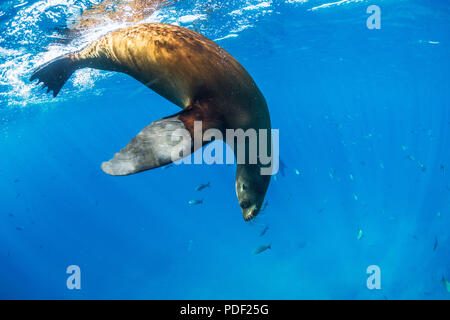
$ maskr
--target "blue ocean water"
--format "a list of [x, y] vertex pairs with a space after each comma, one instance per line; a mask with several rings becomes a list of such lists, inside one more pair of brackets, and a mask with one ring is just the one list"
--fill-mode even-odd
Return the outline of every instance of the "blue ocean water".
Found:
[[[144, 19], [181, 25], [202, 33], [229, 51], [251, 74], [268, 101], [273, 127], [280, 130], [280, 157], [287, 168], [273, 179], [267, 194], [268, 207], [253, 223], [244, 222], [234, 190], [235, 165], [187, 165], [158, 169], [127, 177], [110, 177], [99, 167], [150, 122], [178, 112], [178, 108], [126, 75], [85, 69], [74, 74], [55, 100], [27, 80], [34, 69], [49, 59], [82, 47], [100, 35], [124, 25], [112, 20], [68, 42], [61, 41], [63, 29], [78, 18], [84, 9], [101, 1], [75, 0], [1, 1], [0, 7], [0, 299], [448, 299], [450, 295], [441, 279], [450, 279], [450, 79], [450, 4], [446, 1], [404, 0], [348, 1], [306, 0], [250, 0], [246, 1], [180, 0]], [[68, 290], [66, 268], [75, 264], [81, 269], [81, 290]], [[377, 264], [381, 272], [381, 290], [367, 288], [367, 267]], [[381, 29], [369, 29], [366, 24], [369, 4], [381, 8]], [[254, 248], [271, 244], [271, 249], [255, 256]], [[210, 182], [212, 187], [196, 192], [196, 186]], [[203, 199], [203, 204], [191, 207], [189, 200]]]

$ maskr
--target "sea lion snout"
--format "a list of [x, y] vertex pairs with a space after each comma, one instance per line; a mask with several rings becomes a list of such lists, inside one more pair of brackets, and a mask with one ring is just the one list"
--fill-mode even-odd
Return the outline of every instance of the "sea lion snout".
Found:
[[243, 215], [245, 221], [249, 221], [253, 219], [259, 212], [260, 208], [259, 208], [255, 206], [250, 207], [252, 208], [247, 208], [245, 209], [241, 207]]

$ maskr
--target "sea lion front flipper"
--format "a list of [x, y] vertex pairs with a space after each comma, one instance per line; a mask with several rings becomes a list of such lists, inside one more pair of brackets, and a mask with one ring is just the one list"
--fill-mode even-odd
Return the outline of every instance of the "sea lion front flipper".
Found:
[[119, 152], [115, 154], [114, 158], [106, 162], [102, 163], [102, 170], [109, 175], [118, 176], [128, 175], [163, 166], [171, 163], [177, 160], [191, 153], [192, 139], [178, 115], [155, 121], [146, 127], [135, 137], [131, 141], [126, 147]]
[[[175, 115], [155, 121], [146, 127], [135, 137], [131, 141], [126, 147], [119, 152], [115, 154], [114, 158], [106, 162], [102, 163], [102, 170], [109, 175], [118, 176], [130, 175], [147, 170], [164, 166], [181, 159], [189, 155], [203, 145], [195, 146], [193, 142], [194, 130], [193, 125], [194, 121], [202, 121], [203, 124], [212, 122], [203, 121], [206, 114], [204, 110], [198, 110], [202, 107], [196, 105], [185, 109]], [[200, 130], [207, 129], [207, 127]]]

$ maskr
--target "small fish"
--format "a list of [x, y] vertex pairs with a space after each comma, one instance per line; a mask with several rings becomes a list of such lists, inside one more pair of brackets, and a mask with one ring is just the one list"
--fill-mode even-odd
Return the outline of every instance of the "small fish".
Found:
[[354, 181], [354, 177], [353, 174], [350, 174], [349, 176], [351, 181]]
[[405, 151], [409, 148], [407, 146], [403, 145], [401, 147], [403, 151]]
[[203, 200], [191, 200], [187, 203], [190, 205], [196, 205], [203, 204]]
[[297, 169], [295, 169], [295, 171], [296, 175], [300, 175], [300, 171]]
[[418, 163], [418, 164], [422, 171], [425, 172], [426, 170], [426, 168], [423, 163], [419, 162]]
[[447, 281], [443, 275], [441, 282], [442, 281], [444, 284], [444, 286], [448, 293], [449, 292], [450, 294], [450, 282]]
[[356, 201], [358, 200], [358, 195], [354, 193], [353, 196]]
[[210, 182], [206, 183], [208, 184], [202, 184], [196, 187], [196, 191], [200, 191], [206, 188], [210, 188]]
[[264, 236], [269, 229], [269, 226], [266, 226], [259, 235], [260, 237]]
[[329, 176], [332, 180], [334, 177], [334, 170], [331, 168], [329, 172]]
[[21, 181], [18, 179], [16, 179], [12, 182], [17, 183]]
[[441, 164], [440, 167], [440, 168], [443, 172], [444, 175], [445, 173], [445, 166]]
[[16, 230], [21, 231], [25, 230], [24, 229], [23, 227], [16, 227]]
[[412, 161], [416, 160], [415, 159], [415, 157], [411, 155], [408, 155], [407, 158]]
[[174, 166], [174, 164], [171, 164], [164, 166], [163, 169], [168, 169]]
[[358, 232], [357, 236], [357, 240], [361, 240], [364, 236], [363, 231], [361, 228]]
[[261, 253], [269, 249], [271, 249], [271, 245], [266, 245], [268, 246], [261, 246], [256, 248], [253, 252], [253, 254], [255, 254], [256, 255]]
[[382, 162], [380, 162], [380, 167], [381, 169], [385, 169], [384, 163]]
[[435, 241], [433, 248], [433, 252], [434, 251], [437, 249], [438, 245], [438, 240], [436, 236]]

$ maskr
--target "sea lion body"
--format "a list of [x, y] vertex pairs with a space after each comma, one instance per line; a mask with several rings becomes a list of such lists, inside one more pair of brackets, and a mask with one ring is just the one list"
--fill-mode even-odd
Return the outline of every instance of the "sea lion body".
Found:
[[[80, 51], [55, 59], [42, 66], [32, 75], [31, 79], [37, 78], [45, 84], [56, 96], [66, 81], [75, 70], [86, 67], [126, 73], [183, 109], [179, 114], [156, 121], [147, 127], [110, 161], [103, 164], [102, 169], [107, 173], [113, 175], [127, 175], [169, 164], [174, 160], [170, 157], [175, 148], [169, 136], [178, 129], [187, 129], [194, 137], [194, 121], [203, 121], [203, 132], [213, 127], [225, 133], [225, 129], [265, 129], [269, 131], [268, 137], [265, 142], [271, 149], [270, 131], [271, 127], [269, 111], [264, 97], [251, 77], [235, 58], [211, 40], [191, 30], [177, 26], [158, 23], [137, 25], [112, 32], [102, 37]], [[271, 177], [262, 175], [259, 170], [262, 165], [259, 161], [255, 164], [238, 164], [236, 183], [236, 190], [245, 220], [250, 220], [259, 212]]]
[[270, 120], [266, 103], [262, 94], [247, 71], [227, 52], [214, 42], [191, 30], [171, 25], [159, 23], [142, 24], [110, 33], [72, 56], [73, 61], [83, 67], [89, 66], [100, 69], [123, 72], [130, 75], [165, 98], [184, 109], [190, 106], [197, 101], [208, 101], [208, 105], [225, 118], [227, 128], [261, 128], [270, 129]]

